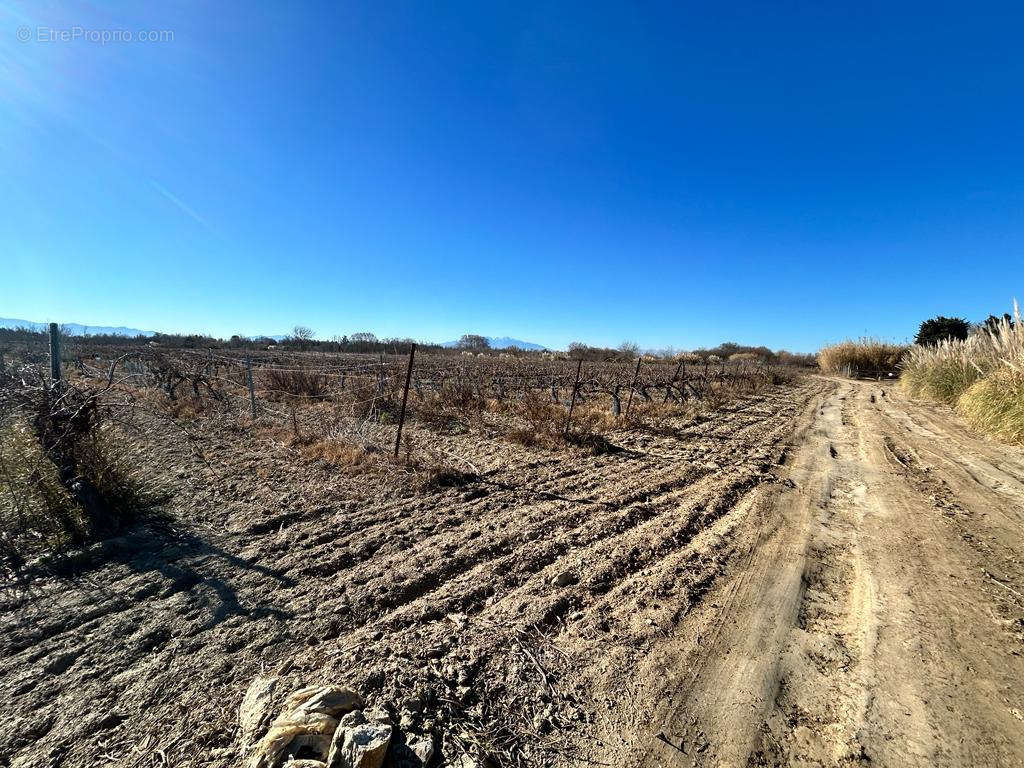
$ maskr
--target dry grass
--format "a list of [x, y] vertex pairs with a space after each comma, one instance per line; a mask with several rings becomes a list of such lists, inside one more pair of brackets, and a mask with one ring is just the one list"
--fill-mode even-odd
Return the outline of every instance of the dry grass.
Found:
[[[260, 430], [263, 435], [294, 450], [306, 461], [322, 463], [345, 475], [389, 477], [392, 484], [405, 484], [414, 490], [423, 492], [465, 485], [479, 478], [476, 469], [467, 472], [457, 467], [448, 456], [428, 446], [414, 444], [413, 437], [406, 432], [398, 456], [344, 426], [338, 418], [339, 412], [318, 404], [304, 409], [303, 418], [304, 425], [299, 429], [280, 426], [265, 427]], [[318, 425], [309, 425], [310, 415]]]
[[992, 369], [992, 362], [984, 349], [987, 341], [979, 335], [964, 340], [945, 340], [934, 346], [914, 346], [907, 354], [902, 364], [901, 385], [906, 393], [914, 397], [922, 397], [953, 405], [968, 388]]
[[684, 403], [634, 402], [629, 414], [622, 417], [623, 426], [640, 429], [659, 434], [675, 434], [678, 418], [693, 418], [695, 414], [703, 409], [713, 407], [712, 402], [716, 398], [712, 397], [712, 401], [689, 401]]
[[10, 407], [11, 399], [0, 419], [0, 569], [16, 574], [31, 558], [48, 553], [61, 553], [110, 536], [155, 513], [168, 496], [146, 475], [129, 439], [110, 410], [97, 403], [90, 391], [68, 388], [60, 399], [45, 391], [25, 390], [17, 407]]
[[959, 398], [957, 410], [976, 428], [1008, 442], [1024, 444], [1024, 374], [1019, 369], [998, 371], [972, 384]]
[[873, 377], [887, 375], [896, 371], [904, 355], [910, 348], [906, 345], [894, 344], [875, 339], [865, 338], [857, 341], [849, 340], [825, 347], [818, 352], [818, 364], [823, 372], [850, 377], [869, 376]]
[[81, 510], [60, 480], [57, 468], [47, 457], [29, 425], [21, 419], [11, 420], [0, 428], [0, 558], [9, 569], [17, 570], [27, 557], [47, 551], [60, 550], [84, 542], [89, 526]]
[[429, 393], [423, 401], [415, 406], [416, 418], [432, 429], [439, 432], [464, 432], [470, 425], [479, 422], [484, 412], [491, 408], [485, 398], [478, 397], [468, 382], [453, 381], [444, 383], [439, 391]]
[[992, 332], [981, 330], [962, 340], [949, 340], [930, 347], [914, 346], [903, 362], [902, 386], [910, 396], [928, 398], [954, 406], [974, 427], [1010, 442], [1024, 443], [1024, 330], [1019, 307], [1014, 303], [1014, 320], [1002, 319]]
[[382, 453], [371, 446], [347, 442], [335, 438], [304, 441], [300, 439], [292, 438], [291, 442], [298, 447], [303, 457], [311, 461], [320, 460], [334, 467], [355, 473], [359, 473], [371, 469], [382, 457]]
[[190, 393], [183, 396], [179, 395], [172, 399], [164, 391], [153, 388], [141, 388], [135, 394], [136, 400], [142, 405], [175, 421], [186, 422], [191, 422], [210, 415], [223, 408], [225, 403], [208, 397], [195, 397]]
[[545, 392], [529, 391], [512, 405], [512, 410], [517, 423], [507, 432], [509, 439], [524, 445], [535, 445], [555, 448], [573, 445], [597, 452], [607, 450], [608, 444], [600, 433], [614, 424], [614, 419], [605, 407], [598, 405], [595, 401], [577, 402], [567, 429], [568, 411], [562, 404], [552, 401]]
[[326, 375], [320, 372], [309, 370], [270, 369], [262, 373], [269, 396], [286, 397], [296, 397], [316, 400], [325, 398], [328, 393], [328, 380]]

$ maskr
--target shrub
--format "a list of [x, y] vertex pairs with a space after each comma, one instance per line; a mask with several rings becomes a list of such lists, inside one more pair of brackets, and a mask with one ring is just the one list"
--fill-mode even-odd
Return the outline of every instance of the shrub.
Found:
[[966, 340], [970, 330], [970, 324], [963, 318], [949, 318], [941, 316], [924, 321], [920, 326], [914, 343], [922, 346], [935, 345], [947, 340]]
[[[981, 329], [991, 334], [999, 334], [1003, 328], [1013, 328], [1015, 323], [1012, 317], [1009, 313], [1005, 313], [1000, 317], [991, 314], [981, 325]], [[1005, 323], [1000, 322], [1005, 320]]]
[[328, 386], [327, 375], [316, 371], [296, 369], [270, 369], [265, 372], [266, 385], [273, 394], [311, 399], [323, 399], [327, 396]]
[[478, 396], [470, 382], [459, 379], [444, 381], [438, 391], [430, 393], [416, 409], [417, 418], [431, 428], [441, 431], [456, 431], [465, 429], [472, 423], [478, 421], [486, 406], [485, 398]]
[[606, 424], [611, 417], [606, 410], [594, 408], [592, 403], [578, 401], [567, 432], [566, 425], [569, 411], [559, 403], [554, 402], [540, 391], [528, 390], [512, 406], [513, 415], [517, 423], [509, 432], [510, 438], [525, 445], [543, 445], [549, 447], [557, 447], [570, 444], [588, 448], [595, 451], [604, 450], [604, 440], [598, 433], [598, 429]]
[[817, 363], [817, 358], [814, 354], [806, 353], [793, 353], [786, 350], [781, 350], [776, 353], [777, 362], [782, 365], [814, 367]]

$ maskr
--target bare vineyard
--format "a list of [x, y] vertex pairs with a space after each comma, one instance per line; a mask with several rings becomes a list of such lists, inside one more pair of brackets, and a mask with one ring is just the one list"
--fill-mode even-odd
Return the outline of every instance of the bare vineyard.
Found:
[[436, 487], [467, 482], [481, 473], [470, 448], [449, 439], [460, 435], [477, 442], [599, 453], [617, 452], [622, 439], [614, 434], [639, 430], [657, 434], [675, 434], [680, 416], [709, 419], [721, 404], [793, 378], [794, 368], [747, 360], [734, 362], [640, 359], [634, 362], [593, 362], [546, 356], [403, 354], [325, 354], [290, 351], [235, 352], [215, 350], [91, 347], [74, 339], [56, 360], [43, 343], [6, 349], [0, 380], [0, 479], [5, 490], [0, 515], [0, 545], [8, 573], [17, 573], [25, 559], [49, 550], [62, 551], [108, 535], [145, 516], [164, 491], [150, 487], [135, 450], [141, 436], [170, 429], [200, 457], [207, 453], [211, 431], [245, 429], [349, 474], [388, 475], [392, 486]]
[[299, 429], [299, 422], [315, 404], [323, 418], [328, 411], [351, 434], [382, 448], [391, 443], [382, 427], [396, 427], [404, 401], [408, 404], [405, 418], [445, 432], [476, 427], [529, 439], [561, 435], [570, 439], [615, 426], [647, 424], [652, 418], [703, 404], [714, 406], [737, 395], [749, 394], [792, 377], [793, 368], [761, 361], [702, 361], [641, 359], [636, 362], [590, 362], [551, 357], [416, 355], [410, 369], [408, 354], [324, 354], [293, 352], [263, 352], [252, 355], [186, 350], [145, 350], [116, 354], [104, 349], [73, 357], [65, 363], [74, 379], [89, 387], [98, 382], [114, 382], [115, 388], [157, 395], [173, 412], [201, 412], [271, 420]]

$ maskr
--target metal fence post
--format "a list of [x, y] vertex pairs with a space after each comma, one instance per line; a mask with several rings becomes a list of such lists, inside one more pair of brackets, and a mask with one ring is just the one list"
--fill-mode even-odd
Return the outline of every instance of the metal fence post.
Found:
[[250, 398], [252, 417], [255, 420], [257, 416], [257, 408], [254, 390], [254, 382], [251, 355], [246, 355], [246, 368], [247, 382]]
[[398, 458], [401, 441], [401, 436], [405, 417], [408, 394], [413, 366], [414, 356], [416, 344], [412, 343], [410, 350], [407, 371], [404, 388], [395, 445], [394, 458]]
[[569, 434], [570, 424], [577, 396], [582, 365], [583, 360], [580, 358], [578, 365], [573, 388], [569, 410], [564, 431], [565, 436]]
[[50, 365], [51, 369], [51, 385], [60, 381], [62, 377], [61, 360], [61, 342], [59, 325], [52, 321], [49, 325]]

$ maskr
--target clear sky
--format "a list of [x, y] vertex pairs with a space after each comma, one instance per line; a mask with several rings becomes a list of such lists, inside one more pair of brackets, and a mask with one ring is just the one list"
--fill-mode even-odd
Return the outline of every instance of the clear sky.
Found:
[[286, 332], [301, 322], [326, 337], [356, 330], [445, 341], [466, 332], [512, 336], [559, 347], [572, 340], [689, 348], [728, 340], [808, 351], [831, 339], [868, 334], [900, 340], [935, 313], [981, 319], [1024, 295], [1024, 4], [979, 2], [473, 2], [121, 0], [18, 2], [0, 1], [0, 316], [224, 335]]

